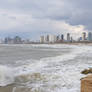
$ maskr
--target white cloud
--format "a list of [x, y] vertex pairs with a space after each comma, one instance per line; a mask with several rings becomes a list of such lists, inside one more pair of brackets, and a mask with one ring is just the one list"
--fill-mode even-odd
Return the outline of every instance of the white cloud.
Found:
[[[70, 33], [75, 37], [80, 36], [83, 31], [88, 31], [87, 28], [89, 29], [90, 28], [91, 30], [91, 17], [87, 17], [91, 15], [91, 12], [88, 5], [86, 7], [83, 5], [79, 4], [79, 2], [81, 3], [84, 1], [82, 0], [76, 0], [78, 1], [72, 0], [68, 1], [68, 0], [33, 0], [4, 0], [2, 1], [0, 0], [0, 32], [4, 31], [11, 32], [27, 32], [40, 34], [41, 33], [52, 33], [56, 34], [59, 33], [63, 33], [65, 34], [69, 32]], [[88, 0], [87, 4], [88, 4], [90, 0]], [[86, 4], [85, 0], [84, 3], [85, 4]], [[88, 15], [86, 14], [84, 13], [88, 13]], [[92, 8], [91, 5], [90, 7]], [[90, 19], [90, 23], [89, 21]]]

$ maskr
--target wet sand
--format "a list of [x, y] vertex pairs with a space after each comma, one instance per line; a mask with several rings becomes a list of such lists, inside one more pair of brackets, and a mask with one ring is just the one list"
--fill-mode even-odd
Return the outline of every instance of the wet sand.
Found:
[[[25, 87], [21, 86], [22, 87], [18, 86], [20, 87], [17, 86], [17, 87], [13, 85], [8, 85], [10, 86], [0, 87], [0, 92], [32, 92], [32, 89], [30, 88]], [[35, 90], [34, 92], [41, 92], [36, 90]]]
[[0, 87], [0, 92], [13, 92], [13, 90], [14, 86], [12, 85], [8, 85], [10, 86]]

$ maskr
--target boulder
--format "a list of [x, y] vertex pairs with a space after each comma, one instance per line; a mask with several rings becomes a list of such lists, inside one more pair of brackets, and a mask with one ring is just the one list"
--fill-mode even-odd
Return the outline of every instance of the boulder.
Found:
[[88, 75], [87, 77], [81, 79], [81, 92], [92, 92], [92, 75]]
[[81, 74], [86, 74], [84, 75], [88, 74], [91, 74], [92, 72], [92, 68], [88, 69], [86, 69], [81, 72]]

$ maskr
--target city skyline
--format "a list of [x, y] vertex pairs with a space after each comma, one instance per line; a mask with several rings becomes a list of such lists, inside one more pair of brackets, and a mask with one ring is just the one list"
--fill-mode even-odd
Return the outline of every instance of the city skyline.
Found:
[[20, 36], [24, 38], [31, 38], [32, 40], [36, 40], [38, 39], [40, 35], [49, 34], [58, 34], [62, 33], [63, 34], [70, 33], [75, 37], [77, 38], [81, 36], [82, 32], [87, 32], [92, 30], [91, 12], [92, 14], [91, 7], [92, 7], [91, 5], [92, 1], [90, 0], [85, 1], [83, 0], [76, 0], [78, 1], [73, 0], [67, 1], [69, 0], [39, 0], [39, 2], [36, 0], [0, 0], [0, 33], [0, 37], [13, 36], [19, 35]]
[[[80, 37], [79, 36], [76, 40], [71, 34], [72, 33], [60, 34], [54, 34], [54, 35], [52, 34], [48, 34], [40, 35], [38, 40], [32, 40], [30, 36], [30, 38], [26, 38], [18, 35], [12, 36], [14, 35], [10, 36], [5, 36], [5, 37], [0, 39], [2, 42], [3, 43], [16, 43], [15, 40], [17, 40], [16, 38], [18, 38], [18, 40], [19, 43], [25, 43], [38, 42], [36, 43], [40, 42], [44, 43], [45, 42], [59, 42], [57, 43], [61, 42], [65, 42], [64, 41], [68, 42], [77, 41], [92, 41], [92, 32], [83, 32]], [[7, 42], [6, 41], [7, 38]], [[42, 38], [42, 42], [41, 40]]]
[[87, 32], [83, 32], [80, 37], [75, 40], [75, 38], [73, 38], [73, 36], [69, 33], [68, 33], [64, 35], [65, 34], [54, 35], [50, 34], [46, 35], [41, 35], [40, 38], [40, 43], [58, 43], [71, 42], [81, 42], [79, 43], [83, 42], [81, 43], [90, 42], [92, 43], [92, 32], [88, 32], [87, 34]]

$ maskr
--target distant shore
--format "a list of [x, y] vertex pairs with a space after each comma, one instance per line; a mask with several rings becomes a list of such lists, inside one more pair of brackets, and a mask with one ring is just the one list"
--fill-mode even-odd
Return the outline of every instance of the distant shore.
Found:
[[[35, 42], [33, 43], [26, 43], [29, 44], [77, 44], [75, 45], [80, 44], [92, 44], [92, 42], [63, 42], [59, 43], [61, 42], [55, 43], [57, 42], [53, 43], [43, 43]], [[21, 44], [22, 44], [22, 43], [18, 43]], [[12, 42], [11, 44], [13, 44]], [[3, 44], [3, 43], [2, 42], [2, 44]], [[23, 43], [23, 44], [24, 44], [25, 43]]]
[[87, 42], [89, 41], [85, 42], [61, 42], [55, 43], [57, 42], [53, 43], [42, 43], [38, 42], [23, 44], [25, 43], [21, 44], [23, 43], [15, 44], [11, 43], [13, 44], [3, 44], [3, 43], [0, 45], [40, 45], [44, 44], [49, 45], [57, 45], [55, 44], [59, 45], [57, 44], [61, 45], [60, 44], [73, 45], [92, 45], [92, 42]]

